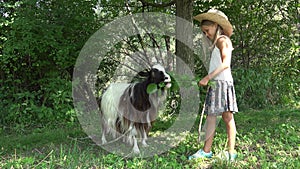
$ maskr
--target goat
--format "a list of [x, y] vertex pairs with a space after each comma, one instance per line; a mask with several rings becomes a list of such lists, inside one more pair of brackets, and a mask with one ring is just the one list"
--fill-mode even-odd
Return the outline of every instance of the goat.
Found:
[[[137, 144], [137, 138], [138, 136], [142, 138], [142, 146], [148, 146], [146, 142], [148, 134], [155, 119], [156, 119], [158, 108], [160, 104], [161, 100], [161, 95], [165, 95], [164, 90], [171, 87], [171, 80], [170, 76], [166, 73], [164, 68], [159, 64], [154, 66], [149, 70], [145, 72], [139, 72], [139, 75], [147, 78], [141, 82], [133, 83], [115, 83], [111, 84], [103, 94], [101, 100], [101, 109], [100, 109], [102, 133], [102, 144], [107, 143], [105, 135], [110, 134], [115, 138], [119, 137], [123, 137], [123, 141], [133, 145], [133, 153], [141, 153]], [[156, 84], [159, 90], [153, 93], [147, 93], [147, 87], [151, 84]], [[164, 83], [164, 85], [160, 84]]]

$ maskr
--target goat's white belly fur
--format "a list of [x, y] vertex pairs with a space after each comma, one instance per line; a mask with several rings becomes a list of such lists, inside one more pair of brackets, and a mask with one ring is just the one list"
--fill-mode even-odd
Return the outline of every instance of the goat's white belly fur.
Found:
[[130, 84], [122, 83], [114, 83], [116, 84], [111, 84], [102, 97], [101, 107], [104, 118], [105, 118], [108, 125], [109, 126], [113, 128], [115, 128], [115, 123], [118, 116], [118, 106], [120, 99], [125, 90]]

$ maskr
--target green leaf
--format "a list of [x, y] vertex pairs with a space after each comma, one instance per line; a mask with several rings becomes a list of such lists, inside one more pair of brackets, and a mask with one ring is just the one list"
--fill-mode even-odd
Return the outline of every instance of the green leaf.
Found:
[[151, 94], [157, 91], [158, 89], [156, 84], [154, 83], [152, 83], [148, 85], [147, 88], [147, 93], [150, 94]]
[[209, 81], [208, 83], [208, 87], [209, 86], [214, 88], [216, 86], [216, 82], [214, 81]]
[[198, 86], [198, 82], [197, 81], [193, 81], [190, 83], [194, 86]]
[[179, 91], [180, 89], [180, 88], [177, 82], [176, 81], [172, 81], [171, 90], [174, 91]]
[[160, 82], [162, 83], [159, 83], [159, 87], [162, 88], [166, 86], [164, 82]]

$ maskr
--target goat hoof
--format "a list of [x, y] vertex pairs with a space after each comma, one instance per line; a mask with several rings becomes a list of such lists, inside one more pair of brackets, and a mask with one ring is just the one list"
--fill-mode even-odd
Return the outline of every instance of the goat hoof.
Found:
[[142, 146], [144, 147], [148, 147], [150, 146], [146, 143], [143, 143]]
[[107, 141], [102, 139], [102, 143], [103, 145], [107, 143]]
[[140, 154], [140, 150], [138, 149], [133, 149], [133, 153], [136, 154]]

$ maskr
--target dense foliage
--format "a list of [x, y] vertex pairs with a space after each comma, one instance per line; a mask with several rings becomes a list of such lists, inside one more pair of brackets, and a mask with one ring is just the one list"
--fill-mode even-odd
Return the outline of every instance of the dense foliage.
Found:
[[18, 125], [13, 127], [21, 128], [25, 126], [17, 126], [25, 124], [47, 123], [55, 121], [69, 121], [73, 119], [75, 115], [72, 105], [71, 85], [73, 66], [84, 43], [99, 25], [96, 24], [96, 20], [94, 12], [92, 11], [93, 3], [85, 1], [31, 1], [16, 1], [5, 2], [2, 8], [2, 13], [1, 36], [2, 43], [1, 48], [1, 105], [2, 109], [0, 114], [1, 124]]
[[[28, 125], [46, 125], [53, 122], [74, 122], [76, 116], [73, 106], [71, 88], [73, 68], [80, 51], [87, 40], [96, 30], [116, 17], [134, 13], [151, 11], [175, 14], [176, 7], [173, 2], [167, 7], [169, 0], [153, 1], [142, 1], [134, 0], [125, 2], [120, 0], [115, 1], [103, 0], [99, 1], [75, 0], [56, 1], [32, 0], [6, 1], [2, 0], [0, 8], [1, 21], [0, 26], [0, 63], [1, 67], [0, 74], [0, 101], [0, 124], [20, 130]], [[241, 1], [237, 0], [211, 1], [198, 1], [194, 3], [194, 14], [203, 12], [213, 7], [223, 10], [229, 17], [235, 28], [232, 38], [234, 45], [233, 71], [235, 80], [238, 100], [241, 108], [260, 108], [272, 105], [292, 105], [299, 104], [299, 70], [300, 66], [299, 53], [299, 27], [298, 22], [299, 3], [295, 0], [255, 0]], [[176, 43], [174, 39], [162, 36], [157, 36], [154, 42], [159, 42], [162, 49], [174, 53], [170, 46]], [[206, 73], [201, 67], [201, 62], [196, 61], [194, 65], [196, 74], [200, 76]], [[140, 39], [133, 37], [129, 43], [133, 43], [134, 48], [141, 48]], [[153, 46], [154, 38], [150, 35], [143, 37], [146, 42]], [[109, 65], [102, 65], [108, 75], [114, 70], [109, 70]], [[106, 61], [110, 65], [118, 62]]]

